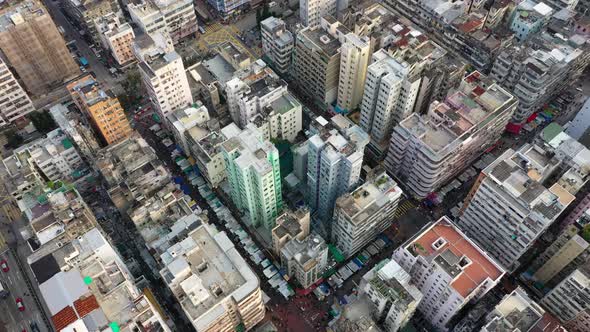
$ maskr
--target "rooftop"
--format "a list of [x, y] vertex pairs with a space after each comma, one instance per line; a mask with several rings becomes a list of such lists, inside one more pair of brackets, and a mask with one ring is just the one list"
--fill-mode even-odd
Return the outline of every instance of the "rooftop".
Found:
[[17, 25], [47, 14], [44, 6], [37, 0], [26, 0], [22, 1], [10, 1], [11, 5], [4, 5], [0, 10], [0, 32], [5, 31], [16, 25]]
[[75, 81], [68, 84], [67, 88], [70, 94], [78, 96], [83, 103], [88, 106], [92, 106], [98, 103], [103, 101], [117, 98], [114, 95], [110, 90], [106, 91], [102, 89], [99, 83], [94, 79], [92, 75], [87, 75]]
[[516, 98], [498, 85], [490, 81], [478, 72], [474, 72], [464, 78], [459, 89], [449, 94], [444, 102], [435, 101], [431, 105], [427, 116], [413, 114], [399, 124], [412, 135], [420, 138], [424, 145], [435, 153], [451, 152], [451, 147], [455, 147], [478, 131], [477, 129], [492, 121], [508, 107], [516, 103]]
[[160, 271], [164, 281], [169, 285], [189, 318], [198, 329], [205, 329], [226, 310], [223, 303], [231, 298], [237, 302], [241, 301], [259, 288], [259, 280], [251, 269], [235, 248], [224, 232], [218, 232], [210, 225], [202, 225], [190, 233], [186, 239], [169, 248], [161, 257], [163, 263], [166, 267]]
[[519, 202], [514, 206], [523, 206], [543, 217], [539, 221], [547, 226], [557, 218], [569, 204], [575, 200], [575, 195], [582, 185], [586, 182], [586, 178], [581, 178], [574, 173], [566, 171], [561, 177], [555, 177], [561, 172], [562, 160], [550, 150], [535, 145], [525, 144], [516, 152], [510, 149], [505, 152], [483, 171], [491, 179], [501, 186], [508, 195], [505, 199]]
[[[487, 280], [498, 281], [505, 272], [482, 250], [453, 225], [447, 217], [442, 218], [434, 222], [421, 233], [416, 235], [405, 244], [405, 249], [410, 251], [415, 256], [421, 256], [431, 264], [435, 263], [444, 269], [454, 279], [449, 285], [465, 299]], [[468, 260], [469, 264], [465, 264]]]
[[309, 212], [306, 208], [302, 208], [295, 211], [287, 210], [277, 217], [276, 221], [276, 225], [271, 232], [276, 235], [278, 238], [282, 238], [288, 235], [292, 238], [295, 237], [305, 231], [302, 227], [301, 220], [304, 218], [309, 218]]
[[242, 169], [252, 168], [260, 174], [266, 174], [267, 172], [271, 172], [273, 167], [268, 158], [270, 154], [278, 154], [278, 151], [274, 145], [268, 141], [263, 141], [261, 134], [252, 124], [248, 124], [246, 129], [242, 130], [238, 135], [230, 138], [221, 144], [222, 149], [229, 154], [233, 154], [236, 150], [239, 153], [235, 156], [234, 161], [239, 168]]
[[336, 202], [337, 207], [341, 208], [351, 220], [354, 224], [358, 224], [371, 217], [385, 205], [400, 198], [402, 194], [402, 190], [392, 178], [383, 171], [372, 178], [367, 180], [364, 184], [352, 192], [339, 197]]
[[[109, 322], [116, 321], [122, 326], [129, 324], [141, 324], [147, 327], [154, 323], [151, 319], [157, 313], [150, 308], [146, 299], [139, 291], [130, 278], [130, 274], [122, 260], [96, 227], [72, 241], [49, 254], [62, 270], [55, 269], [53, 275], [40, 284], [42, 294], [49, 307], [55, 321], [59, 321], [69, 307], [74, 308], [78, 318], [83, 318], [89, 314], [97, 326], [106, 327]], [[90, 277], [91, 282], [88, 286], [84, 281], [84, 277]], [[85, 319], [87, 325], [92, 323]]]
[[423, 296], [419, 289], [415, 285], [411, 284], [411, 276], [396, 262], [389, 259], [385, 259], [379, 263], [363, 276], [364, 281], [368, 282], [373, 290], [379, 294], [381, 298], [388, 299], [397, 308], [399, 312], [404, 312], [412, 302], [419, 303]]
[[300, 31], [297, 35], [297, 40], [303, 43], [307, 48], [315, 51], [324, 56], [328, 57], [332, 57], [339, 54], [341, 44], [339, 40], [331, 35], [321, 27], [316, 27], [312, 28], [308, 27]]
[[308, 268], [310, 263], [313, 265], [319, 261], [321, 261], [323, 256], [327, 255], [328, 246], [325, 241], [319, 234], [312, 233], [302, 240], [295, 238], [291, 239], [281, 250], [281, 256], [286, 258], [288, 260], [295, 260], [300, 266]]
[[522, 288], [518, 287], [510, 294], [505, 296], [503, 299], [488, 316], [489, 323], [483, 328], [487, 332], [502, 332], [525, 331], [529, 331], [540, 322], [545, 312], [542, 308], [531, 299]]

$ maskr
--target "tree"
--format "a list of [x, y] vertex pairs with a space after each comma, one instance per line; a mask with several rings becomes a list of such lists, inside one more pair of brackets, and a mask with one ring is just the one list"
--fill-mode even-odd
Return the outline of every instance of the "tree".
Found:
[[15, 149], [21, 146], [24, 140], [23, 139], [21, 135], [17, 133], [12, 129], [11, 129], [7, 131], [6, 130], [5, 135], [7, 139], [7, 146], [12, 149]]
[[139, 72], [136, 70], [130, 70], [127, 74], [126, 80], [121, 83], [124, 90], [124, 93], [117, 96], [122, 106], [126, 111], [130, 111], [130, 110], [138, 105], [141, 98], [141, 80]]
[[28, 116], [37, 130], [41, 133], [45, 134], [57, 128], [57, 126], [53, 118], [48, 111], [37, 111], [29, 114]]

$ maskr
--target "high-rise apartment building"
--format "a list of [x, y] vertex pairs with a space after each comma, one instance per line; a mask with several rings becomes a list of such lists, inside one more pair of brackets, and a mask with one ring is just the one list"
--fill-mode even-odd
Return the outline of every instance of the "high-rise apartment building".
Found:
[[138, 2], [129, 2], [127, 6], [131, 18], [144, 33], [151, 35], [158, 33], [169, 36], [172, 40], [174, 44], [185, 38], [195, 34], [197, 31], [197, 20], [193, 2], [192, 0], [142, 0]]
[[259, 279], [236, 249], [225, 233], [217, 231], [214, 227], [207, 224], [202, 224], [188, 234], [186, 238], [170, 247], [159, 257], [165, 267], [159, 272], [161, 276], [179, 302], [182, 309], [193, 326], [198, 331], [210, 332], [223, 331], [250, 330], [264, 318], [265, 311]]
[[413, 114], [398, 124], [393, 131], [385, 164], [388, 172], [400, 179], [415, 197], [425, 197], [454, 176], [479, 156], [489, 146], [497, 141], [504, 130], [516, 107], [517, 101], [514, 96], [476, 71], [465, 77], [459, 88], [451, 93], [444, 101], [432, 103], [426, 115]]
[[0, 58], [0, 128], [10, 123], [15, 123], [24, 120], [24, 116], [34, 111], [35, 108], [31, 100], [7, 66], [3, 59]]
[[245, 128], [246, 125], [251, 122], [256, 115], [260, 114], [263, 108], [269, 105], [269, 103], [287, 92], [287, 83], [283, 80], [263, 61], [259, 59], [255, 62], [251, 64], [244, 70], [227, 82], [226, 87], [227, 102], [230, 115], [233, 121], [241, 128]]
[[490, 77], [507, 89], [513, 92], [518, 99], [518, 107], [511, 122], [515, 125], [514, 130], [518, 130], [523, 123], [536, 112], [540, 110], [551, 99], [566, 89], [570, 87], [569, 83], [576, 81], [590, 62], [590, 54], [587, 44], [578, 44], [579, 35], [568, 36], [561, 33], [551, 33], [544, 31], [540, 35], [532, 37], [526, 44], [517, 44], [504, 50], [497, 56], [490, 73]]
[[469, 236], [501, 264], [508, 271], [513, 271], [520, 266], [519, 259], [575, 199], [575, 195], [586, 182], [590, 164], [590, 151], [561, 131], [559, 140], [542, 147], [537, 145], [525, 144], [517, 151], [509, 149], [483, 170], [466, 199], [457, 225]]
[[355, 110], [361, 102], [363, 94], [363, 89], [369, 61], [371, 57], [369, 38], [362, 38], [351, 32], [341, 37], [340, 60], [340, 67], [338, 87], [337, 107], [344, 112]]
[[262, 38], [262, 48], [265, 55], [271, 60], [272, 64], [278, 73], [283, 74], [287, 74], [291, 66], [292, 56], [294, 48], [294, 39], [293, 35], [286, 27], [285, 23], [282, 19], [271, 16], [260, 23]]
[[[364, 149], [369, 140], [368, 135], [359, 127], [343, 116], [338, 114], [333, 117], [329, 122], [322, 118], [317, 119], [317, 128], [311, 128], [313, 135], [308, 140], [307, 175], [308, 203], [312, 211], [322, 220], [327, 223], [331, 220], [336, 199], [345, 193], [355, 188], [359, 181], [363, 158]], [[329, 235], [331, 226], [326, 223], [325, 230]]]
[[314, 233], [312, 233], [302, 239], [296, 237], [292, 239], [283, 246], [280, 252], [281, 263], [290, 277], [294, 278], [298, 281], [302, 288], [307, 289], [320, 279], [326, 267], [328, 258], [328, 246], [322, 237]]
[[92, 41], [96, 44], [100, 43], [100, 33], [97, 29], [95, 22], [96, 20], [109, 15], [122, 15], [118, 0], [65, 0], [62, 7], [70, 19], [74, 22], [77, 27], [81, 28], [83, 32], [89, 36]]
[[12, 2], [0, 9], [0, 49], [23, 83], [27, 91], [34, 95], [41, 95], [47, 93], [53, 88], [78, 75], [80, 71], [65, 44], [64, 40], [44, 6], [37, 0], [27, 0]]
[[586, 331], [590, 330], [590, 269], [588, 265], [584, 265], [574, 271], [542, 298], [541, 304], [557, 318], [561, 321], [565, 328], [569, 331]]
[[371, 312], [374, 320], [381, 323], [385, 331], [390, 332], [394, 332], [398, 331], [405, 326], [414, 313], [423, 296], [419, 289], [412, 282], [410, 274], [406, 271], [396, 262], [389, 259], [385, 259], [376, 265], [362, 277], [359, 287], [359, 291], [361, 298], [366, 295], [369, 300]]
[[563, 280], [577, 268], [587, 263], [590, 258], [590, 237], [587, 230], [590, 229], [590, 210], [586, 210], [578, 220], [561, 231], [553, 243], [534, 259], [527, 271], [526, 275], [530, 275], [532, 281], [538, 288], [545, 287], [550, 289], [554, 287]]
[[84, 163], [69, 137], [62, 132], [60, 128], [47, 133], [45, 138], [39, 139], [27, 145], [25, 149], [27, 151], [31, 165], [39, 172], [41, 176], [50, 181], [64, 180], [69, 181], [81, 177], [75, 173], [86, 167]]
[[119, 14], [115, 13], [110, 13], [112, 14], [105, 15], [95, 20], [96, 28], [99, 40], [104, 48], [109, 51], [120, 67], [136, 59], [135, 58], [133, 52], [133, 44], [135, 39], [135, 35], [130, 24], [124, 21], [122, 23]]
[[88, 116], [95, 130], [107, 145], [119, 142], [125, 139], [131, 135], [132, 131], [123, 109], [117, 97], [110, 90], [104, 91], [99, 84], [90, 74], [68, 84], [67, 88], [71, 96], [78, 108]]
[[305, 95], [310, 98], [322, 109], [327, 109], [329, 105], [336, 101], [338, 93], [338, 85], [340, 66], [340, 51], [341, 43], [335, 33], [335, 29], [330, 33], [328, 20], [338, 26], [338, 30], [344, 30], [350, 32], [343, 26], [338, 24], [333, 17], [327, 17], [322, 19], [322, 26], [308, 27], [299, 31], [296, 37], [296, 44], [293, 59], [293, 74], [297, 88]]
[[302, 129], [303, 124], [302, 117], [302, 106], [298, 100], [289, 92], [285, 90], [279, 95], [275, 95], [273, 99], [264, 101], [265, 106], [250, 121], [263, 135], [264, 139], [269, 140], [287, 140], [291, 142], [295, 141], [297, 136]]
[[508, 331], [542, 331], [563, 332], [565, 331], [548, 322], [547, 316], [550, 315], [538, 304], [529, 297], [523, 288], [519, 287], [512, 292], [506, 295], [485, 318], [486, 324], [481, 328], [480, 332], [496, 332], [501, 330]]
[[399, 61], [382, 49], [373, 54], [371, 64], [367, 70], [367, 75], [364, 87], [364, 93], [361, 108], [361, 116], [360, 125], [371, 137], [371, 149], [376, 156], [381, 156], [386, 152], [393, 127], [411, 114], [420, 88], [421, 77], [413, 74], [410, 65], [405, 61]]
[[[446, 51], [443, 47], [428, 39], [428, 36], [405, 18], [394, 14], [380, 3], [376, 3], [361, 9], [356, 14], [352, 29], [354, 33], [361, 37], [368, 37], [371, 45], [370, 53], [387, 54], [407, 69], [409, 77], [414, 77], [414, 81], [420, 79], [420, 85], [418, 95], [414, 102], [414, 112], [425, 113], [431, 101], [444, 99], [451, 88], [456, 88], [464, 77], [466, 64], [458, 57]], [[374, 54], [371, 63], [382, 60], [382, 56], [376, 59]], [[386, 145], [380, 153], [386, 152]], [[379, 52], [380, 48], [387, 52]], [[371, 148], [375, 148], [373, 142]]]
[[300, 19], [302, 24], [307, 27], [313, 28], [319, 26], [321, 18], [328, 15], [336, 17], [337, 11], [337, 0], [303, 0], [299, 2], [300, 14]]
[[447, 217], [442, 218], [428, 225], [418, 234], [407, 241], [394, 252], [392, 259], [412, 276], [411, 282], [421, 291], [424, 296], [418, 307], [419, 311], [433, 326], [442, 331], [448, 331], [447, 324], [455, 314], [471, 301], [480, 299], [499, 282], [504, 274], [504, 270], [469, 238], [453, 225]]
[[283, 139], [293, 142], [298, 134], [302, 129], [302, 105], [287, 89], [287, 83], [278, 77], [262, 60], [258, 60], [243, 72], [226, 83], [226, 92], [228, 99], [228, 106], [230, 114], [235, 123], [243, 129], [251, 122], [263, 135], [264, 139]]
[[332, 241], [340, 250], [345, 257], [350, 257], [361, 249], [392, 224], [399, 201], [402, 195], [402, 191], [397, 185], [383, 170], [370, 176], [363, 185], [351, 192], [340, 196], [336, 201], [332, 226]]
[[221, 144], [221, 148], [224, 158], [227, 178], [230, 186], [231, 197], [237, 208], [247, 213], [251, 222], [255, 227], [262, 226], [270, 233], [275, 224], [275, 220], [282, 208], [283, 204], [282, 199], [279, 154], [275, 146], [268, 141], [263, 140], [262, 135], [258, 130], [249, 125], [235, 136]]
[[175, 51], [170, 41], [165, 35], [159, 33], [152, 35], [146, 35], [138, 36], [138, 41], [136, 45], [135, 52], [139, 62], [138, 67], [144, 85], [155, 109], [162, 117], [166, 117], [170, 114], [175, 111], [184, 109], [192, 104], [193, 100], [185, 70], [181, 56]]
[[220, 185], [222, 181], [226, 178], [225, 162], [221, 148], [222, 143], [240, 131], [238, 127], [234, 125], [228, 133], [227, 127], [220, 130], [217, 126], [207, 126], [206, 130], [203, 126], [193, 128], [186, 133], [189, 149], [189, 153], [196, 161], [196, 163], [203, 176], [210, 185], [215, 188]]

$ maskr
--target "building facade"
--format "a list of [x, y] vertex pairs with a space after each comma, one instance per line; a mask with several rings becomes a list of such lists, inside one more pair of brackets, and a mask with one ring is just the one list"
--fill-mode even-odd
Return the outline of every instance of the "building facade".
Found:
[[537, 36], [533, 37], [525, 44], [519, 44], [506, 48], [497, 56], [490, 73], [490, 77], [507, 89], [513, 92], [520, 102], [511, 122], [518, 126], [526, 122], [534, 113], [540, 111], [547, 102], [569, 87], [569, 83], [577, 80], [590, 61], [590, 56], [586, 44], [580, 42], [580, 35], [566, 36], [560, 31], [553, 32], [544, 31]]
[[402, 191], [397, 185], [385, 172], [381, 171], [368, 178], [365, 183], [351, 193], [347, 193], [337, 198], [332, 225], [332, 241], [345, 257], [350, 257], [376, 238], [382, 232], [391, 226], [399, 201], [402, 196]]
[[366, 295], [371, 302], [373, 311], [372, 314], [374, 320], [383, 324], [384, 331], [395, 332], [403, 328], [413, 315], [423, 296], [419, 289], [411, 283], [411, 278], [410, 274], [394, 261], [389, 259], [386, 259], [380, 262], [363, 276], [360, 282], [359, 289], [359, 293]]
[[361, 38], [357, 35], [351, 32], [341, 37], [340, 62], [340, 67], [338, 87], [337, 107], [344, 112], [352, 111], [356, 109], [362, 101], [363, 95], [363, 87], [364, 87], [368, 64], [371, 57], [369, 38]]
[[480, 248], [451, 223], [447, 216], [440, 219], [428, 225], [419, 233], [407, 241], [393, 253], [392, 259], [411, 275], [411, 281], [420, 291], [424, 296], [418, 307], [419, 311], [433, 326], [442, 331], [448, 331], [447, 324], [455, 314], [472, 300], [477, 300], [483, 296], [498, 283], [504, 274], [504, 270]]
[[119, 15], [115, 13], [110, 13], [112, 14], [105, 15], [95, 20], [96, 30], [100, 41], [105, 49], [109, 51], [119, 66], [125, 65], [136, 59], [135, 58], [133, 52], [133, 44], [135, 39], [135, 35], [130, 24], [124, 21], [122, 23]]
[[541, 299], [541, 304], [557, 318], [561, 321], [564, 327], [570, 331], [585, 331], [590, 329], [590, 272], [587, 266], [583, 266], [575, 270], [546, 295]]
[[0, 10], [0, 17], [3, 22], [0, 26], [0, 48], [11, 66], [19, 76], [28, 92], [33, 95], [41, 95], [60, 85], [67, 80], [76, 77], [80, 72], [79, 67], [71, 56], [63, 38], [44, 6], [38, 0], [26, 0], [28, 1], [15, 2]]
[[260, 23], [262, 38], [262, 48], [264, 53], [271, 61], [277, 72], [284, 75], [288, 73], [290, 69], [292, 60], [292, 56], [294, 48], [294, 39], [293, 35], [286, 27], [285, 23], [282, 19], [271, 16]]
[[142, 35], [142, 41], [136, 46], [135, 53], [139, 61], [138, 65], [140, 76], [155, 109], [163, 118], [175, 111], [184, 109], [193, 103], [192, 95], [189, 86], [185, 70], [181, 56], [175, 51], [169, 40], [166, 36], [159, 34], [155, 34], [154, 36]]
[[360, 125], [371, 137], [371, 148], [379, 160], [386, 152], [393, 127], [412, 113], [420, 87], [421, 78], [412, 74], [407, 62], [399, 62], [391, 55], [382, 49], [373, 54], [372, 64], [368, 67], [361, 108], [361, 116]]
[[106, 91], [102, 89], [100, 85], [90, 74], [80, 79], [72, 82], [66, 86], [73, 100], [80, 110], [88, 116], [95, 130], [107, 145], [119, 142], [127, 138], [132, 134], [132, 130], [121, 105], [118, 99], [110, 90]]
[[35, 108], [31, 100], [20, 84], [6, 65], [5, 60], [0, 59], [0, 123], [0, 128], [11, 123], [15, 123], [24, 120], [24, 116], [34, 111]]
[[322, 20], [322, 26], [310, 27], [305, 28], [299, 31], [296, 37], [295, 49], [293, 59], [293, 74], [296, 87], [306, 96], [310, 98], [322, 109], [326, 110], [328, 106], [336, 101], [338, 93], [338, 86], [340, 66], [340, 50], [341, 44], [338, 38], [328, 33], [327, 34], [328, 24], [327, 20]]
[[451, 93], [444, 101], [432, 103], [426, 115], [413, 114], [398, 124], [393, 131], [385, 164], [388, 173], [396, 177], [403, 182], [413, 196], [423, 198], [437, 189], [477, 158], [489, 146], [497, 141], [503, 132], [517, 105], [517, 100], [513, 95], [488, 79], [478, 72], [474, 72], [463, 79], [459, 88]]
[[568, 226], [560, 232], [555, 241], [542, 253], [533, 260], [530, 267], [527, 271], [529, 275], [532, 275], [531, 281], [542, 286], [550, 289], [554, 287], [579, 267], [587, 263], [590, 258], [590, 238], [588, 235], [588, 231], [590, 223], [590, 210], [587, 210], [576, 222]]
[[311, 129], [313, 134], [308, 140], [307, 173], [308, 204], [310, 208], [322, 220], [326, 222], [325, 231], [329, 234], [331, 228], [328, 223], [331, 219], [336, 200], [340, 196], [356, 187], [360, 179], [360, 173], [362, 165], [364, 148], [368, 143], [369, 137], [363, 130], [342, 115], [336, 115], [329, 122], [322, 118], [317, 121], [317, 129]]
[[130, 2], [127, 6], [131, 18], [144, 33], [151, 35], [157, 33], [161, 33], [170, 37], [175, 44], [187, 37], [194, 35], [197, 31], [197, 20], [193, 2], [192, 0], [143, 0], [139, 2]]
[[[590, 151], [585, 148], [562, 132], [556, 147], [549, 144], [544, 148], [536, 145], [525, 144], [516, 152], [510, 149], [505, 152], [491, 164], [483, 170], [466, 199], [457, 224], [461, 229], [509, 271], [513, 271], [520, 266], [519, 259], [575, 199], [577, 193], [586, 182], [587, 172], [586, 168], [590, 161], [585, 155], [590, 155]], [[571, 158], [579, 165], [571, 167], [565, 160]], [[576, 151], [573, 157], [569, 155], [571, 151]]]
[[330, 15], [335, 17], [337, 13], [337, 0], [304, 0], [299, 2], [300, 15], [300, 19], [303, 25], [307, 27], [313, 28], [319, 26], [321, 18], [325, 16]]
[[225, 162], [226, 174], [230, 187], [231, 197], [237, 208], [247, 213], [250, 220], [255, 227], [262, 226], [269, 232], [274, 228], [276, 218], [283, 207], [279, 158], [278, 150], [270, 142], [263, 140], [261, 132], [249, 126], [237, 135], [226, 140], [221, 146]]
[[302, 288], [307, 289], [320, 279], [327, 265], [328, 253], [328, 247], [323, 238], [315, 233], [311, 233], [302, 240], [296, 237], [292, 239], [283, 246], [280, 253], [281, 263], [285, 268], [287, 273], [290, 277], [295, 278]]

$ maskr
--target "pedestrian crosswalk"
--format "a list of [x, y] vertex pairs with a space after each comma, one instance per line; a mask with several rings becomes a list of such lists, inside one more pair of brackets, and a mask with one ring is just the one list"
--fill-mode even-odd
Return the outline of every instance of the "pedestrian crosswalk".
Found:
[[414, 208], [415, 208], [415, 206], [411, 201], [407, 200], [405, 201], [399, 205], [395, 213], [395, 217], [398, 218], [404, 215], [410, 210]]

